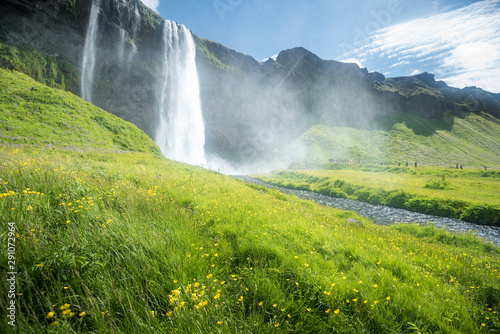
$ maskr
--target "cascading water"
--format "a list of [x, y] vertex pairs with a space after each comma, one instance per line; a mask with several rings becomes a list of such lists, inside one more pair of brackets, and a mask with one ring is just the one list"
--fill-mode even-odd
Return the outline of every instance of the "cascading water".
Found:
[[123, 63], [124, 54], [125, 50], [125, 46], [127, 41], [127, 33], [124, 29], [120, 29], [119, 32], [120, 35], [119, 38], [117, 45], [117, 57], [121, 66]]
[[159, 123], [156, 135], [156, 142], [165, 156], [171, 159], [195, 165], [206, 165], [206, 159], [204, 149], [205, 137], [200, 95], [198, 75], [195, 61], [196, 49], [191, 33], [187, 28], [170, 21], [165, 21], [163, 33], [164, 48], [163, 63], [163, 73], [161, 87], [158, 97], [158, 109]]
[[84, 47], [82, 66], [81, 85], [81, 97], [85, 100], [91, 102], [92, 96], [92, 89], [96, 56], [96, 43], [98, 24], [98, 18], [100, 7], [100, 0], [93, 0], [92, 3], [90, 18], [86, 35]]

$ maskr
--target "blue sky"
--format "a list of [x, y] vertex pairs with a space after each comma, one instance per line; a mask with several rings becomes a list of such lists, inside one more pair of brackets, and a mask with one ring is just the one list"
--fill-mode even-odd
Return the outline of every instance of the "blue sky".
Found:
[[324, 59], [355, 62], [371, 71], [379, 71], [388, 77], [412, 75], [426, 71], [435, 74], [437, 79], [446, 81], [450, 85], [461, 88], [474, 85], [500, 94], [500, 0], [484, 0], [480, 1], [460, 0], [310, 0], [141, 0], [164, 18], [183, 24], [198, 36], [211, 39], [237, 51], [250, 55], [259, 61], [293, 47], [302, 46]]

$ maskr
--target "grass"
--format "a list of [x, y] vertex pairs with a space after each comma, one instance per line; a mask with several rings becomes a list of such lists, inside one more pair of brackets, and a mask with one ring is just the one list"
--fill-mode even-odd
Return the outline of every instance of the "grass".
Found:
[[500, 225], [500, 184], [498, 171], [490, 170], [460, 170], [436, 167], [392, 167], [357, 164], [332, 164], [322, 166], [334, 170], [294, 171], [275, 171], [271, 174], [262, 174], [256, 176], [265, 182], [294, 189], [310, 190], [331, 196], [355, 199], [375, 204], [381, 204], [423, 213], [454, 218], [460, 218], [477, 224]]
[[325, 162], [331, 159], [346, 159], [359, 160], [374, 164], [386, 163], [395, 164], [408, 162], [412, 164], [416, 161], [421, 165], [443, 166], [448, 167], [463, 164], [467, 166], [484, 166], [500, 168], [500, 121], [491, 115], [482, 112], [460, 117], [447, 115], [443, 120], [427, 120], [415, 115], [401, 113], [397, 115], [381, 118], [369, 129], [359, 129], [352, 127], [329, 127], [322, 125], [313, 126], [291, 145], [287, 155], [294, 161], [309, 162]]
[[[258, 187], [249, 187], [226, 176], [169, 161], [147, 153], [111, 153], [34, 149], [0, 151], [4, 164], [1, 169], [2, 195], [0, 206], [5, 222], [14, 222], [16, 230], [17, 300], [19, 304], [17, 325], [24, 332], [172, 332], [270, 332], [274, 331], [323, 332], [396, 331], [413, 332], [414, 325], [434, 331], [475, 333], [485, 329], [499, 329], [500, 295], [500, 252], [498, 248], [478, 241], [474, 236], [456, 236], [434, 228], [379, 227], [351, 213], [322, 207]], [[2, 271], [6, 273], [7, 257], [3, 250]], [[6, 225], [2, 240], [6, 244]], [[66, 304], [71, 312], [64, 314]]]
[[57, 147], [63, 147], [69, 150], [80, 149], [125, 150], [160, 153], [158, 147], [141, 131], [135, 126], [92, 105], [68, 92], [49, 88], [18, 72], [0, 69], [0, 107], [3, 111], [0, 120], [0, 140], [3, 144], [24, 146], [31, 145]]
[[[67, 149], [42, 145], [44, 137], [37, 137], [38, 143], [30, 142], [21, 147], [11, 143], [2, 143], [0, 150], [0, 210], [2, 217], [0, 264], [2, 291], [10, 291], [6, 273], [15, 267], [17, 284], [14, 297], [0, 298], [1, 309], [5, 310], [12, 299], [16, 301], [16, 333], [69, 333], [102, 332], [133, 333], [317, 333], [402, 332], [479, 333], [500, 331], [500, 249], [473, 236], [452, 234], [434, 227], [404, 226], [377, 226], [353, 213], [325, 207], [255, 185], [247, 185], [230, 177], [207, 170], [170, 161], [150, 151], [129, 150]], [[65, 114], [69, 115], [94, 109], [86, 103]], [[0, 323], [0, 332], [13, 332], [4, 316]], [[12, 109], [9, 116], [22, 115], [22, 109]], [[15, 253], [7, 251], [8, 242], [15, 244]], [[139, 146], [146, 147], [153, 143], [146, 138]], [[12, 85], [27, 78], [16, 75]], [[75, 132], [71, 141], [77, 144], [79, 135]], [[86, 126], [100, 128], [95, 121]], [[33, 131], [41, 125], [32, 121]], [[119, 129], [127, 127], [116, 120]], [[2, 94], [2, 100], [14, 98]], [[12, 134], [22, 130], [14, 126]], [[55, 96], [63, 92], [52, 90]]]

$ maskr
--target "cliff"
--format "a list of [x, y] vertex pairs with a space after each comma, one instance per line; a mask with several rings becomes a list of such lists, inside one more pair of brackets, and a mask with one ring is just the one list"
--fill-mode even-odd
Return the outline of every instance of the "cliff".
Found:
[[[354, 64], [321, 59], [302, 47], [283, 51], [276, 58], [259, 63], [252, 57], [227, 48], [215, 42], [194, 36], [197, 48], [197, 60], [203, 109], [206, 126], [206, 151], [235, 162], [243, 162], [267, 158], [280, 158], [286, 147], [308, 129], [317, 124], [329, 126], [348, 126], [363, 129], [386, 127], [387, 116], [407, 113], [431, 120], [444, 120], [452, 125], [455, 117], [464, 117], [472, 112], [484, 112], [500, 118], [500, 94], [494, 94], [475, 87], [457, 89], [435, 80], [433, 74], [423, 73], [412, 77], [386, 78], [381, 73], [370, 73]], [[156, 122], [156, 90], [158, 86], [163, 48], [162, 33], [163, 19], [136, 0], [102, 0], [99, 12], [93, 104], [137, 125], [154, 139]], [[39, 59], [43, 58], [42, 70], [37, 72], [38, 80], [53, 72], [55, 78], [51, 80], [76, 94], [80, 93], [78, 76], [81, 72], [82, 56], [92, 3], [88, 0], [5, 0], [0, 5], [0, 42], [28, 53]], [[0, 47], [0, 66], [29, 72], [18, 65], [23, 62], [20, 52], [14, 56]]]

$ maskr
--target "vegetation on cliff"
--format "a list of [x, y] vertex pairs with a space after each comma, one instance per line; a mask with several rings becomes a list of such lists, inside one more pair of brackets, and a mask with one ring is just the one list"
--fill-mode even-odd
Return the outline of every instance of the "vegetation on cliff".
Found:
[[75, 93], [79, 87], [79, 76], [75, 68], [67, 62], [61, 61], [57, 61], [50, 57], [44, 57], [36, 50], [32, 48], [19, 48], [2, 43], [0, 43], [0, 68], [4, 68], [21, 72], [28, 75], [39, 82], [51, 87], [71, 91]]

